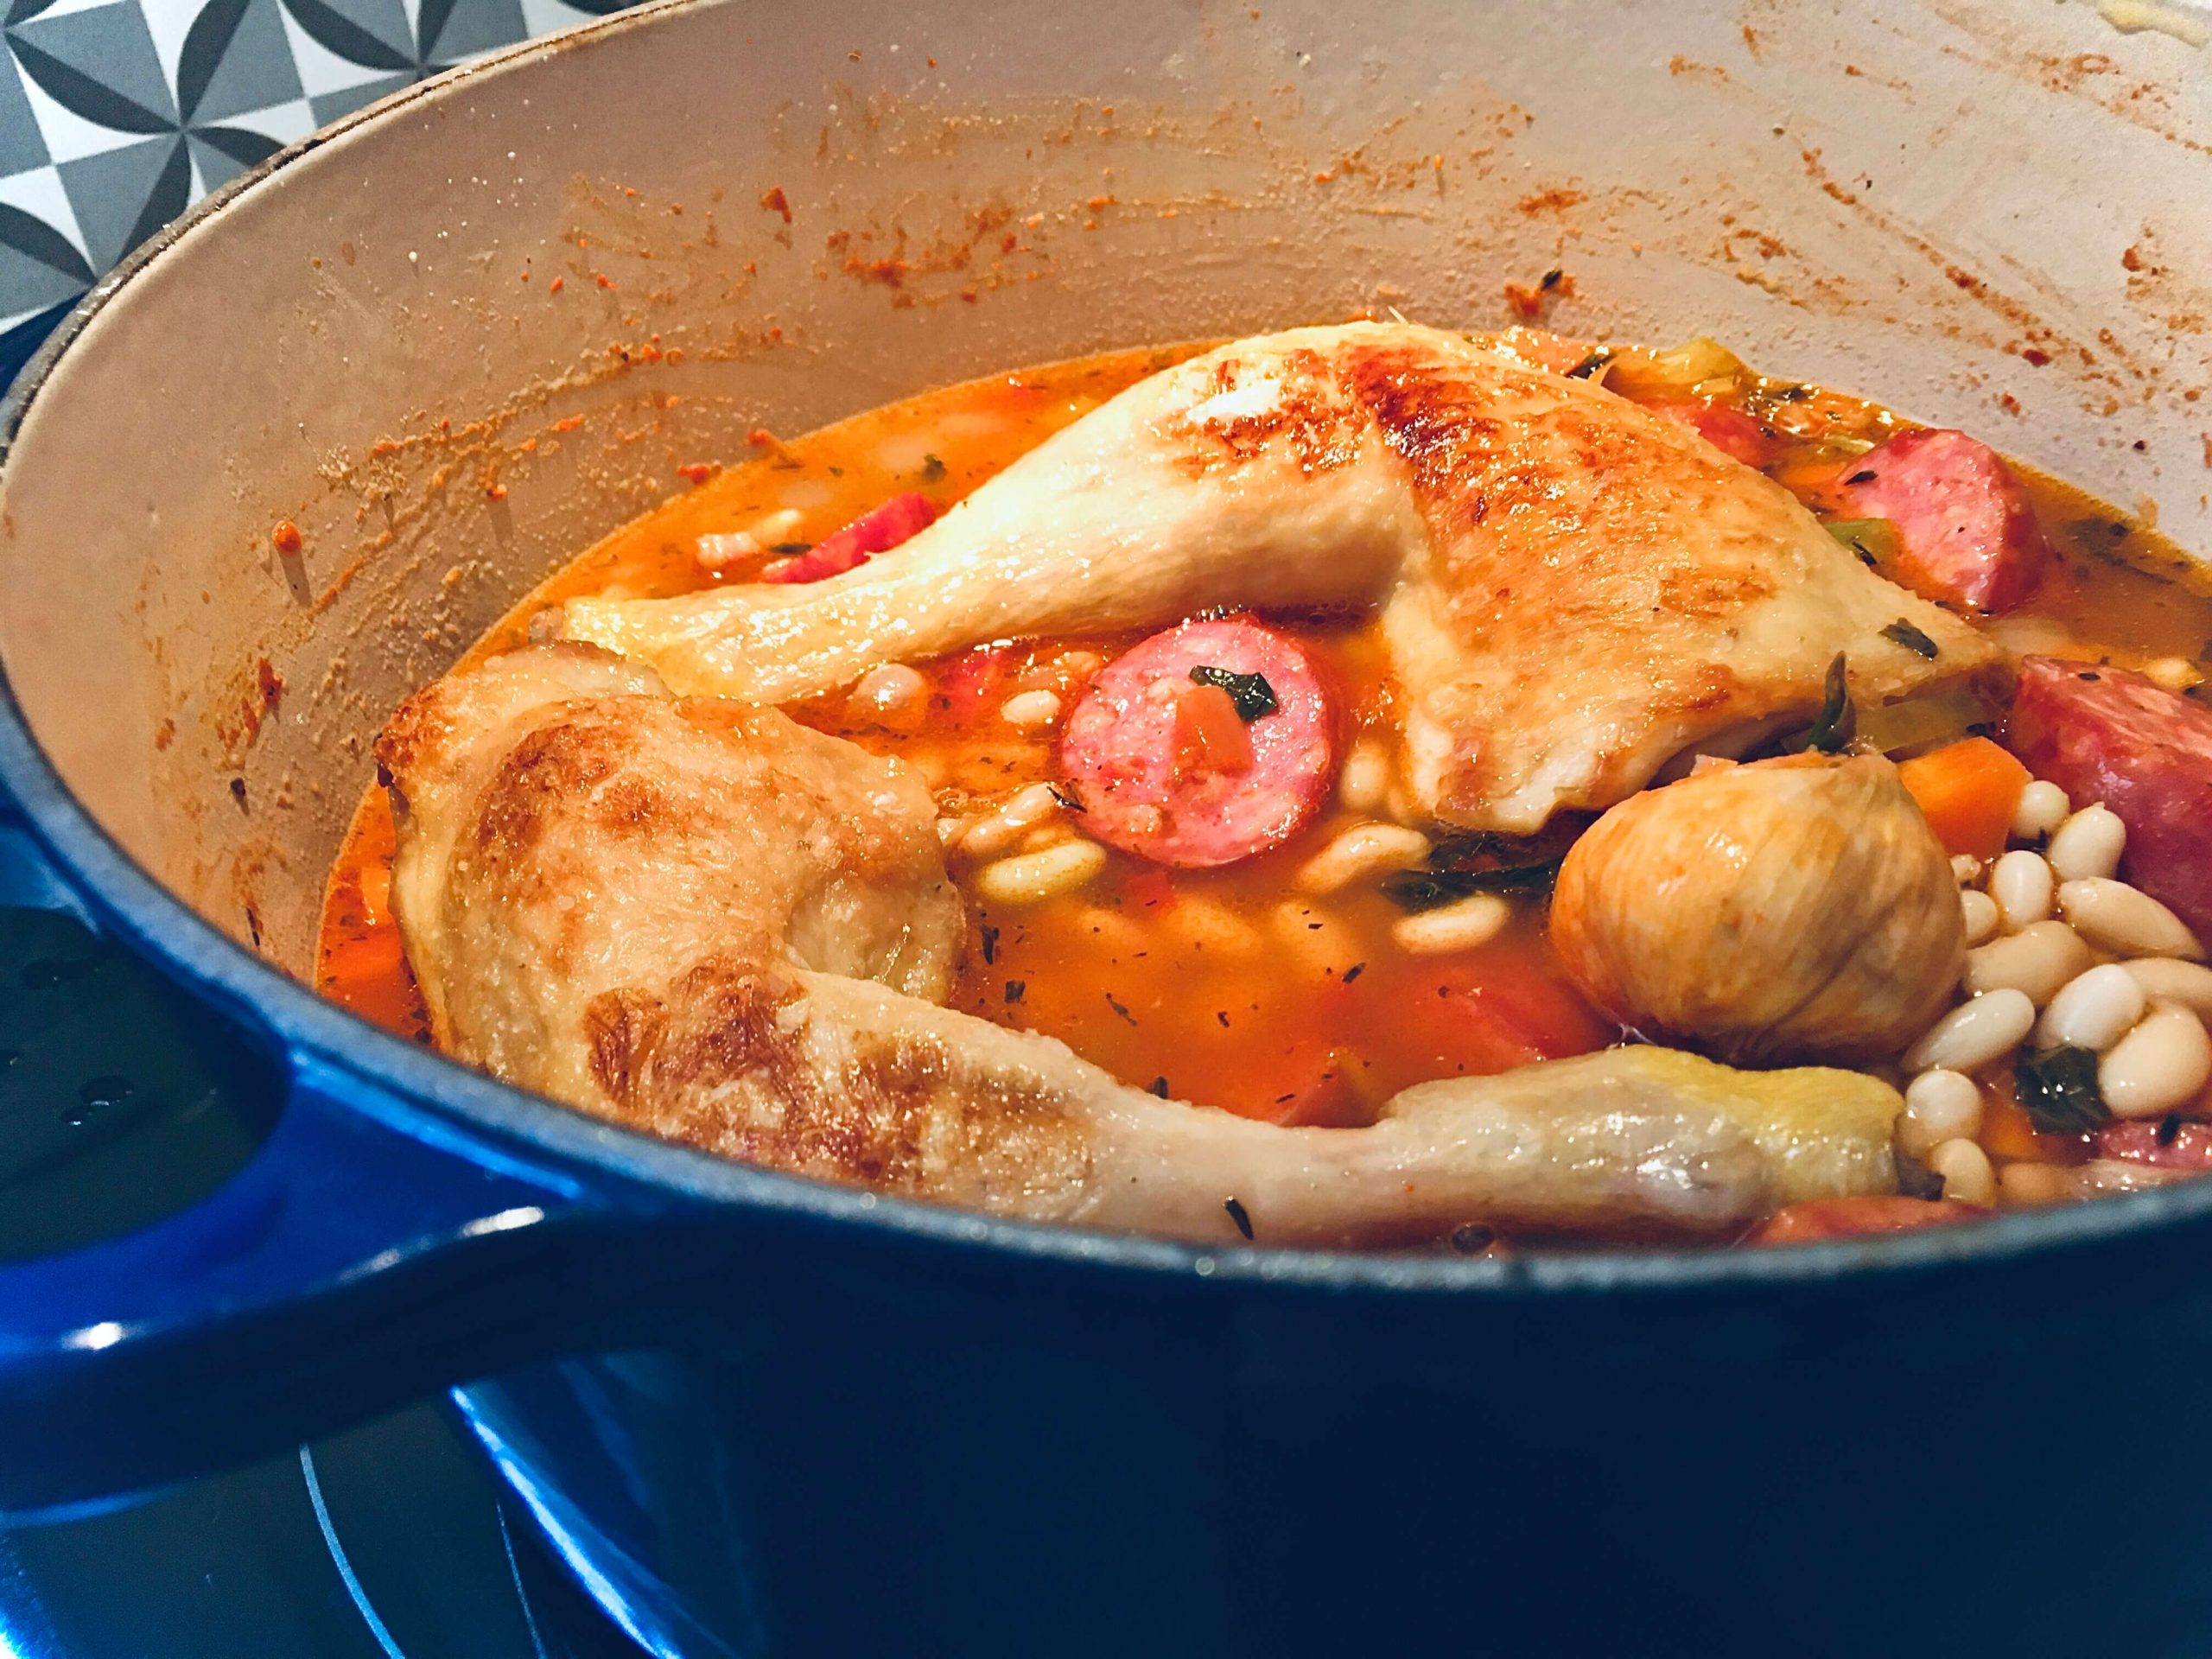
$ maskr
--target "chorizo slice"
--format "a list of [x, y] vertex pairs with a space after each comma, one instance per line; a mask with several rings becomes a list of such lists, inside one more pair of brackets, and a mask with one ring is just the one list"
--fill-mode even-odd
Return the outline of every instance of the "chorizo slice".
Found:
[[[1313, 662], [1294, 640], [1247, 617], [1187, 622], [1141, 642], [1103, 669], [1063, 726], [1059, 765], [1085, 811], [1087, 831], [1108, 844], [1159, 863], [1182, 868], [1230, 864], [1279, 845], [1312, 819], [1330, 791], [1335, 764], [1334, 719], [1330, 697]], [[1231, 708], [1249, 747], [1222, 741], [1218, 730], [1224, 702]]]
[[2159, 1167], [2201, 1172], [2212, 1171], [2212, 1124], [2175, 1118], [2116, 1121], [2101, 1126], [2094, 1135], [2097, 1155]]
[[2040, 582], [2050, 558], [2048, 545], [2019, 480], [1995, 451], [1961, 431], [1936, 428], [1901, 432], [1856, 460], [1844, 474], [1843, 493], [1857, 514], [1888, 519], [1896, 529], [1903, 559], [1897, 575], [1927, 598], [1994, 613], [2020, 604]]
[[2005, 744], [2035, 774], [2063, 787], [2077, 807], [2100, 801], [2123, 821], [2128, 833], [2120, 873], [2128, 881], [2167, 906], [2202, 938], [2212, 929], [2212, 710], [2132, 671], [2031, 656], [2023, 660], [2005, 729]]
[[935, 503], [918, 493], [910, 492], [892, 497], [806, 550], [763, 571], [760, 581], [780, 583], [804, 583], [823, 580], [858, 567], [873, 556], [898, 546], [934, 522], [938, 514]]

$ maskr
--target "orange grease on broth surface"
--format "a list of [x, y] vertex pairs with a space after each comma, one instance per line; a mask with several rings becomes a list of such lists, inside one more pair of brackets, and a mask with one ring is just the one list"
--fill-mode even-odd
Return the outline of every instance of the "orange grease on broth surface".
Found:
[[[1113, 852], [1104, 874], [1079, 893], [1031, 906], [988, 906], [969, 894], [968, 946], [950, 1005], [999, 1023], [1050, 1033], [1132, 1084], [1279, 1122], [1357, 1124], [1404, 1086], [1599, 1047], [1619, 1035], [1567, 987], [1543, 939], [1541, 906], [1522, 902], [1504, 934], [1478, 950], [1408, 956], [1389, 937], [1400, 911], [1371, 884], [1319, 899], [1297, 893], [1291, 873], [1350, 819], [1333, 806], [1285, 847], [1225, 870], [1171, 871]], [[1134, 382], [1205, 347], [1193, 346], [1113, 353], [984, 378], [881, 407], [741, 460], [617, 532], [556, 573], [471, 649], [463, 664], [523, 644], [532, 613], [576, 594], [664, 596], [753, 578], [768, 552], [709, 575], [694, 557], [698, 536], [746, 529], [787, 508], [798, 513], [788, 540], [812, 543], [896, 493], [918, 489], [947, 508], [1039, 442]], [[999, 706], [1018, 690], [1052, 689], [1071, 705], [1096, 667], [1139, 635], [988, 648], [925, 668], [932, 693], [923, 729], [906, 734], [850, 716], [842, 694], [791, 708], [797, 719], [922, 766], [948, 814], [977, 810], [1025, 784], [1053, 779], [1055, 736], [1020, 733], [998, 717]], [[2153, 573], [2180, 560], [2170, 544], [2067, 485], [2023, 472], [2060, 560], [2043, 587], [2012, 619], [2041, 618], [2090, 656], [2126, 663], [2212, 652], [2212, 601]], [[427, 1041], [427, 1022], [388, 909], [392, 824], [383, 791], [371, 788], [334, 864], [320, 936], [318, 988], [375, 1023]], [[1364, 727], [1391, 727], [1390, 687], [1375, 631], [1358, 618], [1270, 617], [1324, 664], [1339, 713], [1340, 757]], [[1795, 392], [1771, 414], [1805, 443], [1783, 442], [1767, 471], [1820, 509], [1838, 462], [1813, 442], [1839, 434], [1878, 440], [1899, 424], [1878, 407], [1840, 394]]]

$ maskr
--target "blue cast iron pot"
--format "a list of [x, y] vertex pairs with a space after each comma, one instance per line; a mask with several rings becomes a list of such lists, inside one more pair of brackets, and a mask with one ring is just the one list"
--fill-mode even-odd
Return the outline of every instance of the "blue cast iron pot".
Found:
[[[1878, 20], [1776, 0], [1746, 29], [1732, 5], [663, 5], [509, 54], [288, 152], [165, 236], [94, 295], [16, 386], [0, 474], [0, 772], [46, 862], [16, 899], [79, 905], [264, 1059], [287, 1099], [273, 1135], [237, 1178], [195, 1209], [73, 1255], [0, 1266], [0, 1512], [60, 1516], [189, 1478], [448, 1387], [583, 1586], [658, 1652], [690, 1654], [2199, 1654], [2212, 1641], [2212, 1184], [1868, 1244], [1764, 1254], [1590, 1253], [1500, 1260], [1207, 1251], [1027, 1227], [832, 1188], [620, 1132], [482, 1077], [318, 1001], [304, 984], [322, 876], [362, 788], [366, 744], [400, 696], [438, 671], [528, 585], [677, 483], [677, 467], [952, 378], [1139, 339], [1224, 334], [1393, 304], [1412, 315], [1496, 322], [1505, 281], [1565, 265], [1576, 278], [1550, 322], [1652, 338], [1714, 333], [1774, 370], [1882, 393], [1928, 419], [1989, 427], [1993, 398], [2025, 410], [2006, 445], [2204, 543], [2202, 340], [2134, 280], [2124, 249], [2186, 267], [2212, 182], [2189, 129], [2194, 59], [2083, 8], [1891, 8]], [[2017, 67], [2097, 54], [2094, 93]]]

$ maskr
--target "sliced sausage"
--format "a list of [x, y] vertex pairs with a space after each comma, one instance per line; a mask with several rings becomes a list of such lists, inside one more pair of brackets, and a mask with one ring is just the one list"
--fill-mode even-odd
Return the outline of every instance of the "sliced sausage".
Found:
[[2078, 807], [2101, 801], [2126, 823], [2128, 835], [2120, 873], [2129, 882], [2164, 903], [2202, 937], [2212, 929], [2212, 710], [2127, 670], [2033, 657], [2023, 660], [2005, 731], [2005, 744], [2036, 775], [2059, 785]]
[[1810, 1200], [1783, 1207], [1758, 1225], [1744, 1242], [1751, 1246], [1792, 1245], [1897, 1232], [1965, 1222], [1989, 1214], [1987, 1211], [1955, 1201], [1885, 1195], [1865, 1195]]
[[855, 569], [875, 554], [894, 548], [931, 524], [938, 515], [935, 504], [921, 493], [910, 492], [889, 499], [804, 552], [762, 571], [762, 582], [800, 584], [817, 581]]
[[[1333, 721], [1328, 696], [1314, 664], [1294, 641], [1247, 618], [1190, 622], [1142, 641], [1102, 670], [1063, 726], [1060, 766], [1084, 807], [1086, 830], [1106, 843], [1160, 863], [1183, 868], [1214, 867], [1248, 857], [1283, 842], [1309, 820], [1329, 792], [1334, 766]], [[1212, 748], [1191, 741], [1192, 721], [1178, 719], [1183, 699], [1204, 692], [1220, 696], [1219, 672], [1192, 676], [1196, 669], [1262, 677], [1265, 690], [1239, 682], [1249, 764], [1240, 752], [1219, 765], [1206, 763]]]
[[2099, 1128], [2094, 1135], [2097, 1155], [2160, 1167], [2196, 1171], [2212, 1171], [2212, 1124], [2175, 1119], [2142, 1119], [2111, 1122]]
[[1916, 429], [1898, 434], [1858, 459], [1843, 474], [1842, 492], [1852, 510], [1863, 517], [1887, 518], [1896, 528], [1904, 566], [1895, 574], [1907, 585], [1930, 599], [1996, 613], [2024, 601], [2040, 580], [2049, 560], [2049, 548], [2019, 480], [1993, 449], [1954, 429]]

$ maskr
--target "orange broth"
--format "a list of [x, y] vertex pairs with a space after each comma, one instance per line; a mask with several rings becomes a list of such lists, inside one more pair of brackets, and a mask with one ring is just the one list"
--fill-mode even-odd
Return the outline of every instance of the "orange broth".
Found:
[[[1358, 815], [1332, 805], [1281, 849], [1222, 870], [1173, 871], [1113, 851], [1104, 873], [1078, 893], [1020, 907], [986, 905], [969, 891], [969, 936], [952, 1005], [999, 1023], [1050, 1033], [1129, 1083], [1282, 1122], [1352, 1124], [1409, 1084], [1598, 1048], [1620, 1037], [1569, 988], [1544, 942], [1541, 898], [1521, 899], [1507, 930], [1480, 950], [1413, 956], [1391, 937], [1402, 911], [1372, 882], [1321, 898], [1300, 894], [1291, 879], [1300, 863]], [[995, 376], [913, 397], [754, 453], [613, 534], [550, 578], [474, 647], [465, 662], [521, 644], [533, 613], [576, 594], [664, 596], [755, 578], [769, 551], [712, 573], [694, 555], [697, 537], [769, 525], [785, 546], [814, 543], [891, 495], [914, 489], [948, 507], [1041, 441], [1134, 382], [1205, 347], [1122, 352]], [[2032, 600], [1997, 625], [2007, 644], [2128, 664], [2212, 652], [2212, 601], [2182, 578], [2187, 563], [2170, 543], [2069, 486], [2022, 470], [2059, 560]], [[842, 695], [791, 707], [794, 717], [919, 767], [947, 816], [976, 814], [1023, 785], [1056, 777], [1053, 734], [1017, 731], [998, 712], [1014, 692], [1050, 688], [1071, 708], [1095, 669], [1138, 635], [1001, 645], [922, 667], [932, 692], [921, 729], [901, 733], [853, 711]], [[387, 907], [393, 828], [383, 791], [370, 788], [333, 868], [320, 938], [318, 988], [376, 1023], [427, 1041], [426, 1020]], [[1730, 394], [1773, 434], [1768, 472], [1821, 512], [1841, 461], [1901, 425], [1875, 404], [1817, 390], [1763, 381]], [[1365, 728], [1393, 728], [1392, 690], [1373, 626], [1354, 617], [1268, 616], [1319, 661], [1336, 696], [1340, 761]]]

